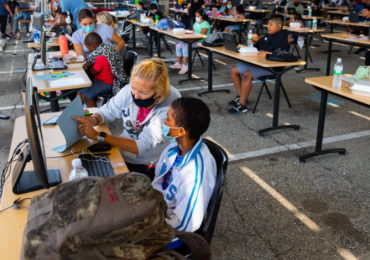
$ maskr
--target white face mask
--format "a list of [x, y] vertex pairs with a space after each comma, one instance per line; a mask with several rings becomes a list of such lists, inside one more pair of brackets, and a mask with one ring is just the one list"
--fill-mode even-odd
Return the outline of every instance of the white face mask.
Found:
[[200, 23], [201, 19], [202, 18], [196, 17], [196, 22]]

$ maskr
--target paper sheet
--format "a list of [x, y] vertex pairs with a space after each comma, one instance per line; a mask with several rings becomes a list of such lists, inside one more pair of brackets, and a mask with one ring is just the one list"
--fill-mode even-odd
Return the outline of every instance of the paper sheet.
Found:
[[85, 82], [83, 78], [74, 78], [70, 79], [66, 78], [68, 79], [58, 79], [60, 80], [50, 82], [50, 87], [60, 87], [73, 85], [77, 85], [84, 84]]
[[73, 116], [80, 117], [84, 116], [84, 112], [82, 103], [80, 98], [77, 94], [77, 96], [68, 106], [59, 117], [57, 120], [57, 123], [66, 140], [66, 144], [52, 149], [53, 151], [58, 152], [62, 152], [75, 143], [81, 139], [84, 135], [79, 134], [78, 127], [78, 122], [71, 117]]
[[54, 76], [62, 75], [67, 76], [72, 76], [76, 74], [74, 73], [66, 72], [65, 70], [65, 72], [58, 74], [60, 73], [56, 74], [48, 74], [39, 76], [35, 76], [35, 79], [46, 81], [53, 81], [58, 80], [62, 80], [65, 78], [53, 77]]

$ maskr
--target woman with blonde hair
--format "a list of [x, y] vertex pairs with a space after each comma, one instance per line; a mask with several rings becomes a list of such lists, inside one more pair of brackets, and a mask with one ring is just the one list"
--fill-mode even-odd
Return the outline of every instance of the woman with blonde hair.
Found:
[[117, 30], [117, 26], [115, 24], [113, 20], [113, 17], [108, 12], [104, 11], [99, 13], [96, 16], [97, 20], [97, 24], [105, 24], [112, 27], [115, 30]]
[[[78, 128], [80, 133], [91, 139], [106, 143], [110, 145], [121, 149], [121, 153], [130, 171], [134, 171], [146, 174], [153, 180], [155, 171], [155, 166], [158, 161], [161, 154], [169, 143], [168, 139], [163, 136], [162, 129], [163, 120], [167, 117], [167, 112], [173, 100], [181, 97], [179, 91], [170, 85], [168, 73], [164, 62], [158, 58], [144, 60], [135, 66], [131, 74], [130, 83], [122, 89], [106, 104], [91, 116], [81, 117], [72, 117], [78, 121]], [[96, 131], [93, 127], [119, 118], [123, 118], [123, 133], [118, 137], [112, 136], [105, 133]]]

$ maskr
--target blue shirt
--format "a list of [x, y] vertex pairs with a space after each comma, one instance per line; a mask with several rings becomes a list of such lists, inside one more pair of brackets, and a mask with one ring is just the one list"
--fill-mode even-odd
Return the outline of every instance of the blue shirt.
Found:
[[7, 0], [0, 0], [0, 15], [9, 15], [9, 13], [7, 9], [5, 8], [4, 4], [8, 4]]
[[60, 3], [61, 8], [62, 12], [64, 12], [69, 11], [73, 17], [73, 23], [77, 26], [77, 30], [78, 29], [82, 28], [78, 22], [78, 12], [82, 9], [90, 9], [86, 3], [82, 0], [61, 0]]

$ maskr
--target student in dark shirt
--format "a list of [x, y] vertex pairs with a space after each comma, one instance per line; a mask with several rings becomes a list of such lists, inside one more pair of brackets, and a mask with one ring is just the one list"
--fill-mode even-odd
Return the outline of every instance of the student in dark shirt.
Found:
[[151, 18], [152, 18], [154, 22], [155, 20], [155, 18], [158, 14], [159, 20], [163, 19], [163, 15], [161, 11], [159, 10], [157, 5], [153, 3], [149, 5], [149, 10], [146, 14], [146, 17]]
[[311, 5], [312, 9], [312, 16], [317, 17], [321, 17], [322, 13], [319, 7], [320, 4], [319, 1], [312, 1]]
[[17, 1], [15, 0], [10, 0], [12, 1], [8, 1], [8, 4], [11, 10], [11, 12], [13, 15], [13, 16], [9, 15], [8, 18], [8, 23], [10, 26], [10, 33], [8, 33], [12, 36], [14, 36], [13, 32], [12, 34], [14, 21], [14, 15], [16, 10], [19, 10], [19, 5]]
[[[161, 11], [157, 9], [159, 8], [158, 7], [155, 3], [151, 3], [149, 7], [149, 11], [146, 13], [146, 17], [151, 18], [155, 21], [155, 18], [158, 14], [158, 20], [159, 22], [162, 18], [163, 20], [163, 15]], [[155, 34], [154, 40], [156, 48], [155, 46], [154, 50], [158, 49], [157, 48], [157, 42], [156, 37], [157, 37], [156, 33], [153, 33], [154, 36]], [[145, 34], [147, 34], [149, 32], [149, 28], [143, 28]]]
[[[248, 111], [246, 106], [248, 97], [252, 88], [252, 80], [263, 76], [272, 75], [272, 73], [258, 66], [247, 63], [239, 63], [232, 66], [230, 72], [234, 85], [238, 94], [236, 98], [228, 103], [234, 107], [228, 110], [229, 113], [236, 114], [244, 113]], [[286, 30], [282, 30], [284, 19], [282, 15], [275, 14], [270, 17], [268, 23], [268, 34], [260, 38], [256, 33], [252, 39], [255, 47], [259, 50], [273, 52], [277, 49], [285, 50], [289, 50], [288, 33]], [[240, 74], [243, 75], [241, 80]]]

